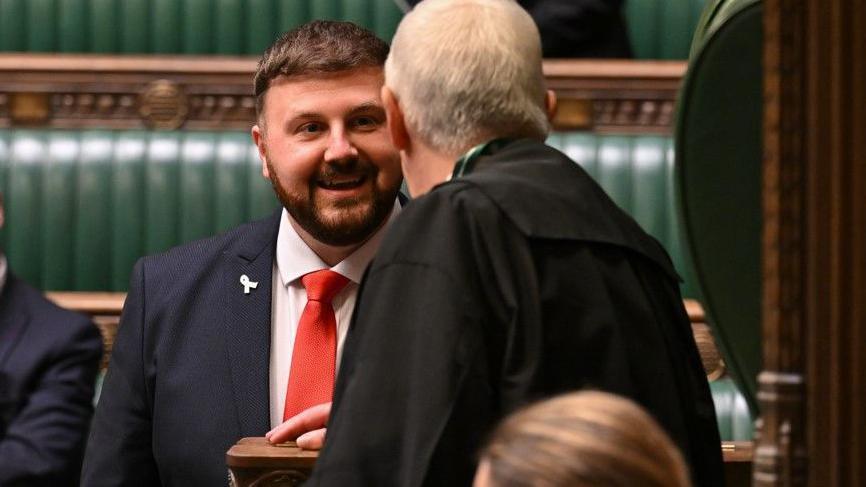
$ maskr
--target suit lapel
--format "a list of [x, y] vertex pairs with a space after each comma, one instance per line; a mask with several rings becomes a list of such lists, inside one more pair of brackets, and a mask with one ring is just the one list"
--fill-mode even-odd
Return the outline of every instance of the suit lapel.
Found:
[[[277, 231], [281, 212], [277, 211], [271, 218], [250, 224], [249, 231], [240, 240], [235, 251], [225, 251], [222, 269], [224, 315], [228, 361], [230, 369], [236, 409], [242, 437], [261, 436], [269, 429], [269, 359], [270, 351], [272, 272]], [[241, 283], [242, 276], [257, 284], [248, 294], [244, 294], [244, 287]]]
[[1, 371], [5, 362], [11, 354], [24, 332], [30, 317], [17, 306], [16, 300], [14, 295], [16, 291], [16, 279], [10, 274], [7, 274], [7, 280], [0, 298], [0, 369]]

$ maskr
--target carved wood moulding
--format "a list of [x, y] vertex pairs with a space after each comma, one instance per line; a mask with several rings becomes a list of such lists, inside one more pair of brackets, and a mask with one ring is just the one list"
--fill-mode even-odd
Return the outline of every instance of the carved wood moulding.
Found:
[[[249, 129], [255, 118], [255, 100], [252, 94], [252, 81], [257, 59], [248, 57], [132, 56], [0, 54], [0, 127], [210, 129]], [[670, 133], [676, 95], [685, 67], [685, 62], [570, 60], [548, 60], [544, 67], [549, 87], [557, 92], [560, 108], [553, 125], [558, 129], [624, 133]]]
[[866, 94], [866, 0], [765, 0], [764, 5], [764, 186], [763, 301], [764, 369], [759, 378], [759, 398], [762, 413], [756, 443], [753, 483], [756, 487], [831, 486], [866, 485], [866, 415], [866, 361], [863, 357], [866, 317], [866, 197]]

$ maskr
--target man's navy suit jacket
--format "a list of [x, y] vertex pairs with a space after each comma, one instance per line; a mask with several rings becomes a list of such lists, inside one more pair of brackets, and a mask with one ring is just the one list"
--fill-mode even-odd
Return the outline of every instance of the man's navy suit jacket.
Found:
[[102, 352], [102, 341], [97, 327], [84, 316], [58, 307], [49, 301], [38, 291], [9, 273], [0, 300], [0, 486], [58, 486], [77, 485], [83, 448], [93, 410], [92, 405], [96, 377]]
[[[241, 437], [262, 436], [269, 430], [269, 364], [272, 269], [280, 217], [280, 210], [268, 218], [238, 227], [224, 234], [181, 246], [160, 255], [143, 258], [135, 265], [110, 363], [88, 441], [82, 476], [82, 485], [213, 486], [227, 484], [226, 451]], [[259, 285], [245, 295], [242, 276]]]

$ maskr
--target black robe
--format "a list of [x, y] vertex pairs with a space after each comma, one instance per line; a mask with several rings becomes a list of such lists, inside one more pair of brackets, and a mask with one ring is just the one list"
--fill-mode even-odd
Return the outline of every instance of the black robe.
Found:
[[649, 410], [682, 449], [697, 486], [722, 485], [722, 461], [713, 403], [678, 288], [678, 278], [664, 249], [609, 199], [603, 191], [578, 165], [556, 150], [535, 141], [519, 139], [480, 159], [472, 174], [440, 185], [407, 206], [389, 231], [362, 284], [338, 379], [326, 442], [309, 485], [346, 486], [469, 486], [473, 476], [479, 450], [492, 427], [505, 415], [533, 400], [584, 387], [627, 395]]

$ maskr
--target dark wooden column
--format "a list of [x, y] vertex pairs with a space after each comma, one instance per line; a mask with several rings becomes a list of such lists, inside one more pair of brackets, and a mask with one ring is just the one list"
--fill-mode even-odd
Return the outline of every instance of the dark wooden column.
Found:
[[763, 275], [764, 369], [759, 378], [759, 400], [763, 414], [758, 426], [754, 478], [755, 486], [866, 486], [866, 266], [866, 0], [766, 0], [765, 5], [765, 51], [764, 254]]

